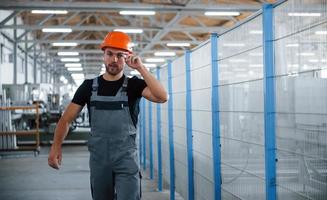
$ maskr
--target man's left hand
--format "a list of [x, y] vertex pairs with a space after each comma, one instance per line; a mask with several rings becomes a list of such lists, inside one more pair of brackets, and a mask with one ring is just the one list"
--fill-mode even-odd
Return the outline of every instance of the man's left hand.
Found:
[[137, 69], [136, 70], [140, 69], [143, 65], [143, 64], [140, 57], [132, 54], [130, 54], [126, 59], [126, 64], [133, 69]]

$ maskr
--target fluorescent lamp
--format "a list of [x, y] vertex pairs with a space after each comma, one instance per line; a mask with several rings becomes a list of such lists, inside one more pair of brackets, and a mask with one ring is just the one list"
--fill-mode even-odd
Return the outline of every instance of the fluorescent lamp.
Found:
[[66, 14], [69, 12], [65, 10], [32, 10], [31, 13], [36, 14]]
[[252, 30], [248, 33], [253, 34], [262, 34], [264, 32], [261, 30]]
[[186, 47], [190, 46], [190, 43], [168, 43], [165, 45], [169, 46], [174, 47]]
[[63, 76], [60, 76], [60, 81], [64, 82], [63, 81], [67, 79]]
[[316, 31], [315, 34], [318, 35], [327, 35], [327, 31]]
[[114, 29], [114, 31], [118, 31], [126, 33], [143, 33], [143, 30], [141, 29]]
[[156, 12], [154, 11], [135, 11], [129, 10], [131, 11], [120, 11], [119, 14], [122, 15], [155, 15]]
[[80, 67], [83, 65], [80, 63], [67, 63], [66, 62], [65, 67]]
[[298, 53], [295, 55], [300, 56], [313, 56], [316, 54], [309, 52], [304, 52], [302, 53]]
[[77, 68], [75, 67], [71, 68], [67, 68], [68, 71], [81, 71], [84, 70], [80, 67]]
[[63, 62], [78, 62], [81, 60], [78, 58], [61, 58], [60, 60]]
[[321, 16], [321, 13], [288, 13], [288, 16], [292, 16], [303, 17], [317, 17]]
[[246, 45], [243, 43], [224, 43], [223, 46], [228, 47], [242, 47]]
[[58, 43], [52, 43], [52, 46], [77, 46], [77, 43], [72, 43], [64, 42], [60, 42]]
[[137, 46], [137, 44], [135, 43], [129, 43], [128, 46], [129, 48]]
[[155, 52], [154, 55], [157, 56], [175, 56], [176, 54], [176, 53], [171, 51], [168, 51], [164, 52]]
[[153, 68], [157, 67], [157, 65], [153, 63], [144, 63], [144, 66], [148, 68]]
[[79, 54], [79, 52], [58, 52], [57, 55], [60, 56], [78, 56]]
[[299, 44], [298, 43], [295, 43], [291, 44], [287, 44], [286, 47], [299, 47]]
[[132, 75], [140, 75], [140, 73], [138, 71], [134, 70], [129, 73]]
[[314, 63], [318, 63], [320, 61], [317, 59], [309, 59], [308, 62]]
[[72, 29], [70, 28], [44, 28], [43, 27], [42, 32], [72, 32]]
[[240, 14], [240, 12], [219, 12], [210, 11], [203, 13], [207, 16], [239, 16]]
[[165, 59], [161, 58], [148, 58], [144, 60], [147, 62], [152, 62], [150, 63], [155, 62], [165, 62]]

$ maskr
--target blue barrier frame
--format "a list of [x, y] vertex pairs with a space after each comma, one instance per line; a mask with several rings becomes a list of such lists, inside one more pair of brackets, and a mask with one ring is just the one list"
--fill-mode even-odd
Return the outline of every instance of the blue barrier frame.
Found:
[[152, 136], [153, 132], [152, 131], [152, 102], [148, 101], [148, 110], [149, 108], [148, 112], [149, 116], [148, 115], [149, 119], [148, 125], [149, 131], [149, 161], [150, 167], [149, 165], [150, 169], [149, 169], [150, 171], [150, 178], [152, 181], [153, 177], [153, 171], [154, 173], [153, 164], [153, 145], [152, 141], [153, 143]]
[[275, 80], [274, 76], [275, 74], [273, 42], [273, 4], [264, 4], [263, 7], [263, 32], [264, 70], [264, 114], [265, 148], [265, 166], [266, 188], [266, 200], [276, 200], [276, 151], [275, 122]]
[[142, 109], [143, 117], [142, 115], [143, 127], [143, 131], [142, 129], [143, 134], [141, 135], [143, 135], [142, 140], [143, 138], [143, 169], [146, 170], [146, 111], [145, 107], [146, 105], [146, 101], [147, 100], [143, 99], [142, 105]]
[[168, 110], [168, 122], [169, 142], [170, 162], [170, 198], [171, 200], [175, 200], [175, 168], [174, 159], [175, 161], [174, 154], [174, 138], [173, 119], [173, 102], [172, 83], [172, 62], [170, 61], [168, 61], [168, 89], [169, 93]]
[[220, 132], [219, 101], [219, 90], [218, 86], [219, 82], [218, 67], [218, 34], [212, 32], [211, 37], [211, 55], [212, 61], [211, 59], [212, 75], [212, 141], [213, 159], [213, 163], [214, 185], [214, 200], [220, 200], [221, 198], [221, 157]]
[[190, 51], [186, 51], [185, 56], [186, 80], [186, 118], [187, 130], [186, 128], [187, 134], [187, 143], [188, 173], [188, 200], [194, 200], [194, 170], [193, 149], [193, 143], [192, 122], [192, 108], [191, 87], [191, 53]]
[[142, 166], [143, 151], [142, 146], [142, 141], [143, 135], [142, 137], [143, 130], [142, 132], [143, 128], [142, 126], [143, 126], [142, 118], [143, 120], [142, 106], [140, 112], [140, 113], [138, 121], [139, 121], [138, 125], [139, 137], [139, 166]]
[[[161, 193], [162, 189], [162, 160], [161, 143], [161, 106], [158, 102], [157, 107], [157, 141], [158, 165], [158, 189]], [[158, 67], [156, 72], [157, 74], [157, 80], [161, 81], [160, 80], [160, 68]]]

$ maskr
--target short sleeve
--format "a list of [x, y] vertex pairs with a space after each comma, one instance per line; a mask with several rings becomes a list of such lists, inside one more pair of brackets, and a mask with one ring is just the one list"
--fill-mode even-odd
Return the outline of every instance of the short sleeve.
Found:
[[146, 82], [142, 79], [139, 78], [135, 76], [133, 76], [133, 77], [129, 79], [128, 86], [128, 95], [131, 97], [136, 99], [142, 97], [142, 93], [143, 91], [147, 86]]
[[83, 106], [90, 101], [91, 92], [92, 86], [92, 80], [85, 80], [79, 87], [76, 91], [72, 100], [72, 102], [81, 106]]

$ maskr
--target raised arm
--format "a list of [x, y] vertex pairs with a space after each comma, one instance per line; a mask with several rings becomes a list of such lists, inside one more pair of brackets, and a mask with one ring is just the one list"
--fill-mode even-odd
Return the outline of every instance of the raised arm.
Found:
[[143, 90], [142, 95], [144, 97], [149, 100], [153, 102], [162, 103], [166, 102], [168, 99], [168, 95], [165, 89], [162, 85], [146, 68], [143, 64], [139, 56], [130, 55], [127, 59], [126, 62], [128, 66], [139, 71], [142, 76], [144, 79], [147, 85], [147, 87]]
[[56, 127], [52, 146], [51, 147], [49, 154], [48, 161], [49, 166], [50, 166], [55, 169], [59, 169], [60, 164], [61, 166], [62, 154], [61, 147], [64, 140], [68, 132], [70, 124], [77, 116], [82, 109], [82, 106], [79, 105], [74, 103], [70, 103], [61, 117]]

